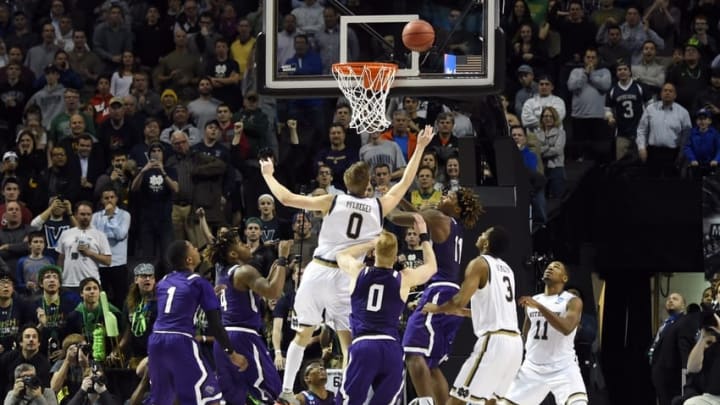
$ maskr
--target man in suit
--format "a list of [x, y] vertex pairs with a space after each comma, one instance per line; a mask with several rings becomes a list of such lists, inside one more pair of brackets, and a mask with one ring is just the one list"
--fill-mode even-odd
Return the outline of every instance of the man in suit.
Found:
[[660, 405], [670, 405], [673, 398], [681, 393], [682, 379], [686, 371], [688, 356], [695, 342], [695, 335], [698, 327], [693, 328], [694, 318], [685, 315], [685, 299], [678, 293], [671, 293], [667, 298], [665, 305], [668, 316], [659, 328], [649, 353], [652, 379]]
[[93, 201], [93, 191], [97, 180], [105, 171], [107, 165], [103, 157], [103, 152], [101, 148], [93, 144], [93, 140], [90, 135], [85, 133], [78, 136], [75, 141], [73, 146], [74, 152], [71, 158], [72, 164], [77, 165], [81, 173], [80, 182], [80, 200], [86, 200]]

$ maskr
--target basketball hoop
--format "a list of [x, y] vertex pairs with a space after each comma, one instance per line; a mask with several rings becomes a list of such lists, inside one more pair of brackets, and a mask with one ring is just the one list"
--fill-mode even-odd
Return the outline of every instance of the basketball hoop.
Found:
[[332, 65], [332, 72], [342, 92], [349, 102], [352, 109], [352, 116], [349, 127], [354, 128], [360, 133], [370, 133], [385, 130], [390, 124], [385, 115], [385, 108], [387, 95], [395, 77], [398, 66], [394, 64], [384, 63], [369, 63], [360, 62], [356, 63], [338, 63]]

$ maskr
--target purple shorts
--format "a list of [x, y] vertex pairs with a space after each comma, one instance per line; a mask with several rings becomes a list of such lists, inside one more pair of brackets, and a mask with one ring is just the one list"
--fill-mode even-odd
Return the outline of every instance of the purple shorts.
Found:
[[424, 314], [420, 311], [426, 303], [431, 302], [439, 305], [449, 300], [459, 291], [459, 287], [453, 283], [440, 282], [429, 285], [423, 292], [417, 308], [408, 319], [402, 343], [406, 355], [418, 354], [424, 356], [429, 368], [436, 368], [446, 360], [451, 350], [453, 341], [459, 327], [463, 321], [463, 317], [440, 314]]
[[186, 334], [153, 332], [148, 340], [149, 372], [151, 386], [150, 405], [173, 405], [176, 397], [180, 405], [194, 405], [220, 400], [222, 396], [217, 380], [212, 370], [201, 357], [198, 345], [192, 337]]
[[233, 349], [238, 353], [246, 357], [249, 367], [241, 373], [216, 341], [213, 348], [220, 387], [228, 404], [245, 404], [248, 394], [264, 403], [273, 403], [282, 390], [282, 382], [263, 338], [258, 334], [250, 329], [231, 327], [226, 327]]
[[373, 394], [370, 404], [394, 404], [401, 393], [403, 378], [404, 361], [403, 349], [399, 342], [389, 337], [371, 336], [362, 336], [355, 339], [349, 349], [349, 361], [344, 375], [342, 388], [336, 398], [336, 405], [363, 405], [367, 399], [369, 387], [373, 388]]

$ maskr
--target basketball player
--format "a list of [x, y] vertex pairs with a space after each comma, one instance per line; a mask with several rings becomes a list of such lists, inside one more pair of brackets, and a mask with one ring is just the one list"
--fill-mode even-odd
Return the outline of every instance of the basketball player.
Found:
[[586, 405], [588, 401], [586, 390], [576, 358], [574, 347], [574, 339], [581, 317], [583, 305], [581, 299], [563, 289], [568, 280], [568, 273], [564, 264], [558, 261], [549, 263], [544, 273], [545, 291], [532, 297], [521, 297], [517, 302], [527, 310], [523, 330], [526, 340], [525, 346], [526, 354], [525, 359], [519, 371], [505, 397], [505, 404], [516, 404], [529, 405], [540, 404], [550, 391], [553, 395], [557, 404]]
[[[446, 360], [456, 333], [462, 321], [460, 317], [443, 314], [425, 314], [420, 309], [427, 303], [442, 304], [453, 297], [459, 290], [458, 283], [463, 242], [463, 227], [472, 228], [483, 211], [478, 196], [469, 188], [460, 187], [457, 191], [446, 194], [435, 209], [426, 209], [420, 212], [427, 224], [432, 241], [438, 269], [423, 292], [417, 308], [408, 319], [407, 325], [403, 338], [406, 365], [416, 392], [422, 403], [432, 399], [439, 405], [447, 403], [449, 388], [446, 378], [439, 368], [440, 364]], [[411, 226], [414, 221], [412, 214], [395, 212], [390, 215], [391, 221], [402, 226]], [[405, 204], [404, 208], [411, 209], [410, 204]]]
[[305, 368], [304, 379], [307, 389], [296, 395], [296, 398], [300, 405], [335, 405], [335, 397], [334, 392], [326, 390], [327, 374], [325, 368], [321, 362], [312, 362]]
[[[383, 231], [376, 240], [350, 247], [337, 254], [338, 266], [351, 277], [351, 300], [352, 314], [351, 321], [353, 341], [350, 350], [349, 362], [344, 374], [338, 402], [347, 405], [361, 405], [365, 403], [370, 388], [374, 389], [370, 404], [394, 404], [400, 394], [403, 380], [403, 350], [399, 335], [400, 319], [411, 288], [426, 283], [436, 271], [436, 263], [425, 222], [419, 214], [415, 214], [425, 260], [424, 264], [416, 268], [406, 268], [398, 272], [392, 269], [397, 257], [398, 245], [394, 234]], [[374, 247], [374, 266], [365, 267], [363, 261], [356, 259]]]
[[[281, 381], [269, 352], [263, 336], [258, 332], [264, 329], [264, 321], [261, 314], [261, 297], [276, 299], [281, 295], [285, 281], [287, 260], [293, 241], [280, 241], [278, 248], [278, 259], [273, 267], [272, 259], [265, 255], [255, 255], [240, 239], [236, 231], [230, 231], [218, 237], [217, 241], [206, 251], [211, 262], [224, 268], [218, 272], [218, 284], [228, 286], [218, 292], [222, 314], [222, 321], [234, 350], [250, 359], [254, 359], [244, 372], [240, 372], [227, 358], [217, 341], [214, 346], [214, 356], [216, 364], [219, 384], [225, 401], [230, 404], [245, 404], [249, 394], [262, 403], [273, 402], [281, 392]], [[269, 275], [265, 279], [262, 274]]]
[[267, 159], [260, 160], [262, 174], [270, 190], [280, 203], [286, 206], [313, 211], [322, 211], [324, 215], [313, 260], [307, 266], [295, 297], [294, 309], [297, 316], [296, 334], [287, 351], [286, 365], [281, 398], [292, 403], [296, 403], [292, 388], [303, 357], [304, 348], [309, 343], [314, 327], [322, 322], [322, 315], [325, 310], [325, 320], [337, 331], [341, 346], [344, 362], [347, 362], [348, 348], [351, 338], [349, 329], [350, 295], [348, 277], [338, 269], [335, 256], [338, 251], [352, 244], [371, 240], [381, 232], [383, 219], [386, 214], [395, 208], [409, 188], [420, 164], [422, 153], [434, 135], [432, 126], [426, 126], [417, 139], [416, 151], [406, 168], [401, 181], [396, 184], [384, 195], [378, 198], [365, 197], [370, 181], [369, 166], [364, 162], [358, 162], [350, 166], [343, 175], [348, 194], [335, 196], [331, 195], [307, 196], [292, 193], [273, 177], [273, 163]]
[[480, 235], [476, 243], [480, 256], [474, 259], [468, 264], [460, 291], [442, 305], [428, 303], [423, 307], [422, 312], [433, 314], [442, 313], [461, 316], [466, 314], [466, 307], [469, 301], [474, 333], [478, 338], [472, 353], [465, 362], [457, 376], [451, 390], [448, 405], [461, 405], [467, 403], [479, 403], [494, 404], [496, 399], [502, 396], [510, 386], [521, 364], [523, 352], [521, 337], [519, 333], [515, 300], [515, 282], [513, 270], [499, 257], [507, 248], [509, 241], [507, 232], [504, 228], [496, 226], [490, 228]]
[[194, 338], [193, 318], [196, 308], [201, 307], [206, 313], [210, 331], [231, 362], [241, 370], [246, 370], [248, 363], [244, 356], [234, 351], [220, 318], [220, 303], [210, 283], [194, 271], [200, 261], [198, 250], [188, 241], [181, 240], [172, 242], [168, 248], [167, 258], [174, 271], [165, 276], [157, 285], [157, 293], [158, 315], [148, 342], [148, 363], [151, 386], [150, 405], [171, 405], [177, 402], [182, 405], [217, 404], [222, 396], [215, 376], [199, 355], [198, 345]]

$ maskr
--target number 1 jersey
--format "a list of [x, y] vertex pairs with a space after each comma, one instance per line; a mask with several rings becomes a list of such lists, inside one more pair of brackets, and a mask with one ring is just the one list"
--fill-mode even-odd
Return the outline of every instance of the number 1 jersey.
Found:
[[153, 328], [154, 331], [186, 333], [191, 336], [195, 336], [195, 328], [193, 322], [193, 317], [199, 305], [204, 311], [219, 310], [220, 304], [211, 284], [198, 274], [187, 271], [175, 271], [166, 275], [157, 285], [157, 291], [158, 315]]
[[486, 285], [482, 288], [476, 290], [471, 299], [470, 304], [473, 329], [478, 338], [487, 333], [501, 330], [519, 333], [515, 297], [515, 282], [513, 270], [501, 259], [486, 255], [481, 255], [488, 265], [488, 277]]
[[338, 195], [334, 199], [328, 214], [323, 219], [318, 240], [318, 244], [313, 256], [328, 261], [335, 261], [336, 253], [351, 245], [372, 240], [382, 231], [383, 221], [383, 213], [379, 198], [362, 198], [349, 195]]

